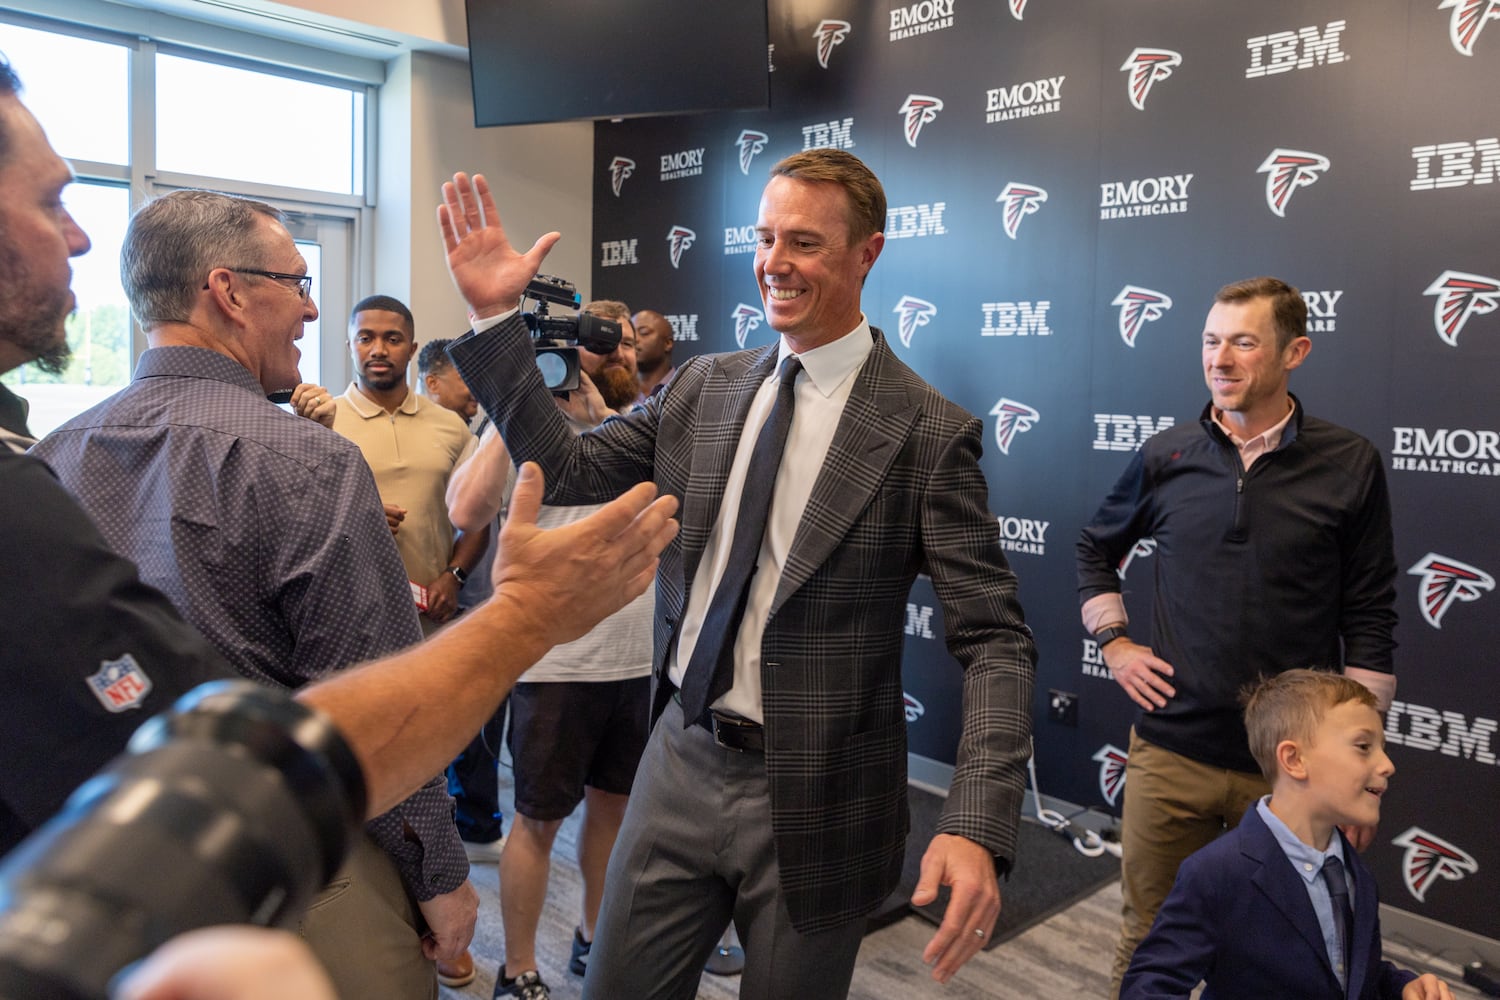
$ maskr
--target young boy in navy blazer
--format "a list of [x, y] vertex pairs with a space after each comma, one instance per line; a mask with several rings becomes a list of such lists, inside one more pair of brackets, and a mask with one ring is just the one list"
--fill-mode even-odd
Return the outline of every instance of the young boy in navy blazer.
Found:
[[1419, 977], [1382, 960], [1376, 882], [1339, 828], [1377, 825], [1381, 798], [1395, 769], [1384, 749], [1383, 728], [1372, 693], [1353, 679], [1327, 672], [1292, 670], [1262, 682], [1249, 697], [1244, 713], [1251, 750], [1273, 791], [1247, 811], [1240, 825], [1186, 860], [1149, 933], [1136, 950], [1123, 983], [1121, 1000], [1188, 996], [1201, 980], [1207, 984], [1201, 1000], [1275, 997], [1279, 1000], [1452, 1000], [1449, 987], [1430, 973]]

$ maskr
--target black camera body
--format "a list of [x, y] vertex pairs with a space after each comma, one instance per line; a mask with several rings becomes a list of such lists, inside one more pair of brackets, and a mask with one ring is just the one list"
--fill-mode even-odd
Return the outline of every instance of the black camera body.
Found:
[[358, 760], [330, 721], [282, 692], [246, 681], [220, 681], [198, 686], [136, 732], [126, 752], [76, 790], [60, 812], [0, 861], [0, 1000], [104, 1000], [116, 974], [177, 934], [203, 926], [234, 923], [293, 927], [314, 894], [338, 869], [363, 819], [367, 793]]
[[[521, 313], [533, 337], [536, 362], [546, 387], [555, 394], [562, 395], [579, 387], [580, 362], [578, 352], [580, 346], [596, 354], [607, 355], [615, 350], [622, 337], [621, 325], [615, 321], [577, 311], [581, 301], [575, 285], [560, 278], [537, 274], [528, 285], [522, 297], [535, 300], [533, 311]], [[566, 306], [576, 311], [570, 315], [556, 316], [549, 315], [549, 305]]]

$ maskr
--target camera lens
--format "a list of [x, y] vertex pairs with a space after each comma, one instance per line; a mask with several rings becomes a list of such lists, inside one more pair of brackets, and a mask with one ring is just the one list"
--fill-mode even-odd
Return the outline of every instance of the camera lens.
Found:
[[81, 1000], [105, 997], [112, 976], [172, 936], [197, 927], [223, 923], [292, 924], [313, 894], [337, 869], [364, 813], [365, 791], [357, 760], [330, 722], [280, 691], [243, 681], [224, 681], [200, 686], [180, 699], [171, 712], [148, 722], [132, 739], [129, 751], [78, 789], [57, 815], [9, 854], [0, 865], [0, 1000]]
[[536, 364], [542, 375], [543, 381], [549, 390], [563, 387], [568, 379], [568, 368], [567, 359], [558, 353], [544, 349], [539, 349], [536, 354]]

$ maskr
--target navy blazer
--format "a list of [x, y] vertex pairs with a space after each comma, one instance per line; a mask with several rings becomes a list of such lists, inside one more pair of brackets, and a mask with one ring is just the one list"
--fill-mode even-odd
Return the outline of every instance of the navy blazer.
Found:
[[[1328, 957], [1323, 937], [1306, 885], [1253, 805], [1237, 827], [1186, 860], [1147, 937], [1136, 950], [1122, 986], [1121, 1000], [1188, 996], [1201, 979], [1207, 984], [1201, 1000], [1262, 1000], [1328, 1000], [1345, 997]], [[1417, 976], [1382, 960], [1376, 883], [1372, 873], [1345, 839], [1344, 858], [1355, 879], [1354, 916], [1347, 997], [1362, 1000], [1399, 1000], [1403, 987]]]

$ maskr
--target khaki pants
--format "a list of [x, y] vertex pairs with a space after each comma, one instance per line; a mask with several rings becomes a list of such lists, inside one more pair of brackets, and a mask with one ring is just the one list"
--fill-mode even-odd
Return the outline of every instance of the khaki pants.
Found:
[[1143, 740], [1132, 730], [1127, 764], [1121, 834], [1122, 858], [1122, 927], [1112, 971], [1111, 996], [1116, 998], [1135, 948], [1145, 936], [1172, 887], [1181, 861], [1239, 823], [1248, 808], [1271, 790], [1261, 775], [1228, 770], [1196, 762]]
[[342, 1000], [377, 998], [393, 1000], [437, 1000], [435, 965], [421, 951], [420, 912], [404, 886], [392, 860], [361, 832], [353, 843], [348, 860], [312, 902], [298, 929], [331, 977]]

